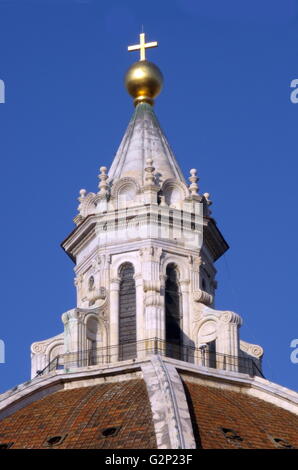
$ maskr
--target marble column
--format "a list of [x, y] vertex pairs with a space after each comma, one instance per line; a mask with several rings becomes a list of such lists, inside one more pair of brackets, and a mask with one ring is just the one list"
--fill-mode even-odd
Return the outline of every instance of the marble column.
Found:
[[144, 312], [144, 301], [143, 280], [142, 273], [138, 273], [134, 275], [136, 291], [136, 325], [137, 357], [139, 359], [145, 356], [145, 335]]

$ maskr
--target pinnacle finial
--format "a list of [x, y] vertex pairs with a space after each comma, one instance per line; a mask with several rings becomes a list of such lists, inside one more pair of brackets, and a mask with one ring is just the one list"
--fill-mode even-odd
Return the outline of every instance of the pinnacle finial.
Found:
[[144, 169], [146, 173], [145, 180], [147, 185], [153, 185], [154, 183], [154, 174], [153, 174], [155, 169], [153, 165], [153, 159], [149, 157], [146, 161], [146, 168]]
[[197, 196], [198, 194], [198, 190], [199, 188], [197, 182], [199, 179], [197, 175], [197, 170], [195, 169], [191, 169], [190, 171], [190, 175], [189, 180], [191, 183], [189, 187], [190, 191], [192, 196]]
[[161, 72], [155, 64], [146, 60], [145, 51], [148, 48], [155, 47], [159, 44], [156, 42], [145, 43], [145, 33], [140, 33], [140, 44], [129, 46], [128, 51], [140, 50], [140, 60], [132, 65], [128, 70], [125, 77], [125, 84], [129, 93], [134, 99], [135, 106], [136, 105], [141, 102], [146, 102], [153, 105], [154, 99], [160, 92], [163, 84], [163, 77]]
[[211, 197], [210, 193], [207, 193], [207, 192], [202, 195], [204, 196], [207, 203], [208, 209], [208, 215], [211, 215], [212, 213], [211, 209], [210, 211], [210, 207], [212, 204], [212, 200], [209, 198]]
[[108, 167], [102, 166], [100, 168], [100, 173], [98, 176], [98, 177], [100, 181], [98, 186], [100, 190], [100, 194], [106, 194], [108, 189], [108, 185], [107, 181], [108, 177], [107, 172], [107, 168]]
[[86, 195], [86, 191], [87, 193], [86, 189], [82, 189], [79, 191], [80, 197], [80, 199], [84, 199]]

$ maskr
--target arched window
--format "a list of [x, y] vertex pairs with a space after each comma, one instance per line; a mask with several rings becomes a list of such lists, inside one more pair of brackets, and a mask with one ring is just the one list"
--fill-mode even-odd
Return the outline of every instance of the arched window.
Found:
[[178, 281], [178, 274], [176, 266], [172, 264], [167, 265], [166, 276], [167, 274], [165, 289], [165, 300], [166, 340], [167, 345], [166, 347], [167, 355], [173, 357], [180, 358], [181, 352], [181, 345], [182, 341], [181, 332], [181, 320], [180, 291]]
[[120, 274], [119, 307], [119, 360], [124, 360], [136, 357], [136, 292], [134, 276], [134, 266], [130, 263], [126, 263], [121, 266], [119, 274]]
[[88, 318], [86, 331], [87, 335], [87, 340], [88, 350], [87, 365], [96, 365], [98, 362], [100, 352], [99, 348], [100, 342], [100, 336], [99, 325], [98, 320], [94, 317], [92, 315], [89, 319]]

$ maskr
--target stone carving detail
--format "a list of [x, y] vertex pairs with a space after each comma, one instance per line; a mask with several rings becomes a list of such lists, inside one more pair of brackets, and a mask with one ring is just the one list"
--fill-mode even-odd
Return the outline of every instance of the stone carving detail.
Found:
[[169, 178], [163, 183], [162, 188], [162, 193], [165, 197], [165, 203], [171, 207], [175, 207], [181, 203], [185, 198], [189, 197], [189, 191], [186, 185], [179, 181], [171, 178]]
[[123, 177], [115, 183], [113, 185], [111, 192], [111, 198], [115, 199], [116, 197], [117, 199], [118, 194], [122, 187], [129, 187], [134, 188], [136, 194], [140, 193], [140, 187], [136, 180], [134, 178], [128, 177]]
[[95, 214], [100, 212], [104, 209], [100, 201], [108, 201], [109, 197], [109, 185], [107, 181], [108, 177], [106, 173], [107, 169], [105, 166], [100, 168], [101, 173], [98, 177], [100, 180], [99, 189], [101, 190], [96, 194], [92, 192], [87, 193], [86, 189], [81, 189], [79, 193], [80, 195], [78, 199], [79, 203], [78, 210], [79, 214], [73, 219], [77, 225], [86, 217], [91, 214]]
[[45, 353], [47, 345], [46, 343], [37, 342], [32, 344], [31, 349], [33, 353], [38, 354]]
[[195, 169], [191, 169], [190, 171], [190, 175], [189, 180], [191, 184], [190, 183], [189, 189], [192, 196], [198, 196], [198, 191], [199, 187], [197, 183], [199, 179], [197, 175], [197, 170]]
[[95, 274], [99, 269], [99, 267], [102, 263], [102, 257], [101, 255], [97, 255], [97, 257], [96, 255], [92, 261], [92, 265], [93, 271]]
[[163, 306], [163, 297], [160, 295], [152, 291], [148, 291], [146, 294], [145, 299], [145, 306], [147, 307], [152, 306], [159, 307]]
[[79, 196], [78, 200], [80, 203], [78, 207], [79, 215], [83, 217], [83, 218], [92, 213], [95, 213], [96, 205], [97, 204], [93, 204], [94, 199], [96, 196], [96, 194], [91, 192], [87, 194], [86, 190], [81, 188], [80, 193], [80, 198]]
[[68, 323], [68, 321], [72, 319], [76, 319], [80, 321], [83, 321], [84, 317], [84, 314], [77, 309], [72, 309], [62, 314], [62, 321], [64, 324]]
[[246, 353], [259, 359], [263, 356], [264, 352], [263, 348], [261, 346], [249, 343], [242, 340], [240, 340], [240, 349]]
[[81, 189], [79, 192], [80, 195], [78, 199], [79, 203], [80, 203], [78, 207], [79, 214], [82, 215], [82, 210], [83, 212], [84, 203], [83, 205], [86, 195], [86, 191], [85, 189]]
[[217, 331], [217, 322], [213, 320], [209, 319], [211, 320], [208, 320], [204, 323], [202, 325], [199, 329], [198, 332], [198, 340], [200, 344], [209, 342], [216, 338], [218, 332]]
[[107, 296], [106, 288], [101, 286], [99, 289], [95, 289], [95, 287], [89, 296], [88, 294], [87, 297], [89, 301], [89, 305], [91, 306], [95, 304], [97, 300], [105, 300]]
[[77, 214], [73, 219], [73, 221], [77, 227], [84, 219], [80, 214]]
[[106, 174], [107, 170], [107, 167], [103, 166], [101, 166], [100, 169], [100, 173], [98, 176], [98, 178], [100, 181], [98, 186], [100, 191], [99, 190], [100, 195], [105, 196], [108, 192], [108, 190], [109, 186], [107, 181], [108, 179], [108, 175]]
[[150, 185], [148, 186], [154, 185], [154, 173], [155, 169], [153, 165], [153, 160], [150, 158], [149, 157], [146, 161], [146, 165], [147, 165], [144, 170], [145, 170], [145, 179], [146, 185]]
[[80, 289], [82, 285], [83, 280], [83, 276], [82, 274], [74, 278], [74, 283], [77, 288]]
[[188, 259], [190, 264], [192, 264], [195, 271], [196, 270], [202, 265], [202, 258], [199, 256], [197, 256], [189, 255]]
[[31, 345], [31, 352], [34, 354], [46, 354], [48, 349], [57, 346], [61, 346], [62, 343], [63, 345], [63, 333], [56, 336], [47, 339], [42, 341], [36, 342]]
[[204, 304], [207, 305], [211, 305], [213, 302], [213, 296], [202, 290], [198, 290], [193, 293], [193, 297], [195, 302], [199, 302]]
[[62, 321], [64, 325], [68, 323], [70, 319], [75, 319], [82, 323], [85, 321], [86, 316], [90, 314], [90, 313], [94, 314], [105, 323], [106, 321], [105, 319], [106, 309], [101, 307], [97, 307], [90, 309], [86, 308], [82, 309], [73, 309], [66, 312], [62, 314]]
[[161, 282], [157, 280], [144, 280], [143, 283], [143, 287], [145, 292], [151, 291], [154, 292], [160, 293], [161, 286]]
[[207, 213], [209, 217], [212, 213], [211, 209], [210, 211], [210, 207], [212, 204], [212, 202], [210, 198], [210, 194], [208, 193], [204, 193], [203, 195], [205, 198], [207, 205], [207, 209], [208, 207], [207, 212]]
[[221, 321], [225, 323], [234, 323], [240, 326], [242, 325], [242, 318], [237, 313], [230, 311], [225, 311], [221, 314], [220, 319]]
[[139, 250], [142, 261], [152, 261], [159, 262], [162, 254], [162, 248], [158, 247], [150, 246], [148, 247], [144, 247]]

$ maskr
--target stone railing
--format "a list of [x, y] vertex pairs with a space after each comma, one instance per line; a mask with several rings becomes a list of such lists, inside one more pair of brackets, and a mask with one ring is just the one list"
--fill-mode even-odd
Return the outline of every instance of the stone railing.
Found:
[[232, 356], [211, 351], [207, 348], [196, 348], [192, 346], [176, 343], [172, 343], [156, 338], [149, 339], [132, 343], [124, 343], [114, 346], [74, 352], [56, 356], [45, 368], [37, 373], [38, 376], [46, 374], [60, 369], [68, 372], [81, 367], [102, 366], [121, 361], [143, 359], [150, 355], [159, 355], [198, 365], [200, 367], [224, 370], [244, 373], [254, 377], [256, 375], [264, 377], [256, 362], [253, 358]]

